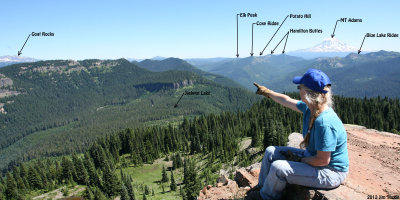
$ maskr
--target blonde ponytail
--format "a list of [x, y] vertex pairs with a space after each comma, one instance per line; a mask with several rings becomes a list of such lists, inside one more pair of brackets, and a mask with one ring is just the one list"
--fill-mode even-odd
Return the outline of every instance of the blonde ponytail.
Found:
[[305, 86], [303, 84], [302, 87], [305, 91], [305, 97], [307, 101], [316, 107], [315, 113], [311, 113], [308, 129], [307, 133], [304, 139], [300, 144], [301, 149], [302, 148], [306, 148], [308, 146], [310, 138], [310, 134], [313, 126], [316, 119], [321, 113], [323, 108], [322, 106], [325, 104], [329, 105], [327, 106], [333, 108], [333, 104], [331, 90], [330, 85], [325, 87], [324, 90], [328, 91], [326, 94], [313, 91]]

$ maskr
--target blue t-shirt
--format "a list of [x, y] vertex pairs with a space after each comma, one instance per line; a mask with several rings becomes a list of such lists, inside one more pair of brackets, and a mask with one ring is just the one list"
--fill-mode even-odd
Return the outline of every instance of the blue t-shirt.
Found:
[[[317, 150], [326, 152], [329, 151], [331, 152], [331, 157], [329, 165], [335, 169], [343, 172], [347, 172], [349, 167], [349, 161], [347, 147], [347, 134], [342, 122], [332, 108], [328, 108], [328, 109], [324, 111], [317, 117], [311, 130], [309, 143], [306, 149], [313, 156], [317, 155]], [[303, 130], [302, 132], [304, 138], [307, 133], [310, 119], [310, 110], [304, 102], [300, 101], [296, 105], [299, 110], [303, 112]]]

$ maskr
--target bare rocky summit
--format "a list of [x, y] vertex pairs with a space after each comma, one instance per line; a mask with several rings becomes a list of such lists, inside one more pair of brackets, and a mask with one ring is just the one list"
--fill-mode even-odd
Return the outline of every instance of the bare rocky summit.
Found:
[[[400, 136], [395, 134], [368, 129], [362, 126], [345, 124], [348, 135], [348, 145], [350, 164], [350, 171], [346, 180], [339, 188], [328, 191], [306, 189], [305, 187], [293, 185], [289, 185], [286, 190], [284, 195], [284, 199], [297, 200], [306, 199], [321, 200], [319, 199], [329, 200], [366, 199], [370, 198], [398, 199], [400, 194]], [[236, 170], [235, 180], [231, 180], [226, 178], [219, 178], [215, 186], [206, 186], [200, 191], [198, 199], [203, 200], [209, 199], [213, 200], [228, 199], [242, 199], [246, 197], [246, 192], [258, 184], [258, 177], [261, 164], [257, 162], [249, 167]], [[289, 136], [288, 146], [292, 146], [297, 147], [302, 140], [300, 133], [294, 133]]]

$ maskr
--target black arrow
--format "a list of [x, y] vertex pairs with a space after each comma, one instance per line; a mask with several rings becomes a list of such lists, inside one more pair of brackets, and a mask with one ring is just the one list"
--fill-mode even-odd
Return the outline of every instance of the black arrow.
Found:
[[22, 51], [24, 47], [31, 35], [32, 34], [29, 34], [25, 42], [20, 51], [18, 51], [18, 55], [19, 57], [22, 53]]
[[184, 96], [185, 93], [183, 93], [176, 104], [175, 103], [174, 108], [178, 107], [178, 104], [183, 96]]
[[335, 35], [335, 32], [337, 24], [340, 20], [337, 20], [335, 26], [333, 33], [334, 34], [331, 34], [332, 39]]
[[282, 52], [283, 55], [285, 52], [286, 45], [287, 43], [289, 33], [288, 31], [285, 43], [284, 48]]
[[[275, 50], [283, 40], [284, 38], [288, 36], [289, 32], [289, 30], [285, 35], [276, 46], [272, 51], [271, 49], [271, 54], [273, 54]], [[286, 46], [286, 43], [285, 44]]]
[[238, 50], [238, 18], [239, 14], [238, 13], [236, 18], [237, 24], [237, 52], [236, 56], [239, 57]]
[[254, 24], [255, 24], [257, 23], [252, 23], [252, 40], [251, 51], [250, 55], [253, 56], [254, 52], [253, 54], [253, 36]]
[[362, 47], [365, 39], [366, 35], [365, 35], [359, 50], [358, 49], [358, 54], [360, 54], [361, 50]]
[[260, 57], [261, 56], [271, 41], [274, 37], [277, 32], [278, 32], [280, 28], [288, 17], [289, 16], [288, 14], [276, 31], [267, 44], [264, 48], [260, 53]]

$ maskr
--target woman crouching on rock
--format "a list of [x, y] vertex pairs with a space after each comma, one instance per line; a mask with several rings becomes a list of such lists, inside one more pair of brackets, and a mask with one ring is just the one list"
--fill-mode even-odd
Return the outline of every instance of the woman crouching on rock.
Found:
[[303, 135], [304, 139], [300, 145], [302, 149], [289, 147], [271, 146], [267, 147], [262, 162], [258, 185], [248, 194], [248, 199], [279, 199], [287, 183], [292, 184], [316, 188], [334, 188], [339, 186], [345, 179], [348, 173], [349, 163], [347, 147], [347, 134], [342, 122], [332, 108], [331, 82], [327, 75], [319, 70], [313, 69], [309, 69], [304, 75], [293, 79], [293, 83], [298, 84], [298, 89], [300, 93], [301, 101], [293, 99], [286, 95], [272, 91], [265, 87], [254, 83], [258, 89], [256, 93], [270, 98], [276, 102], [295, 111], [303, 113]]

